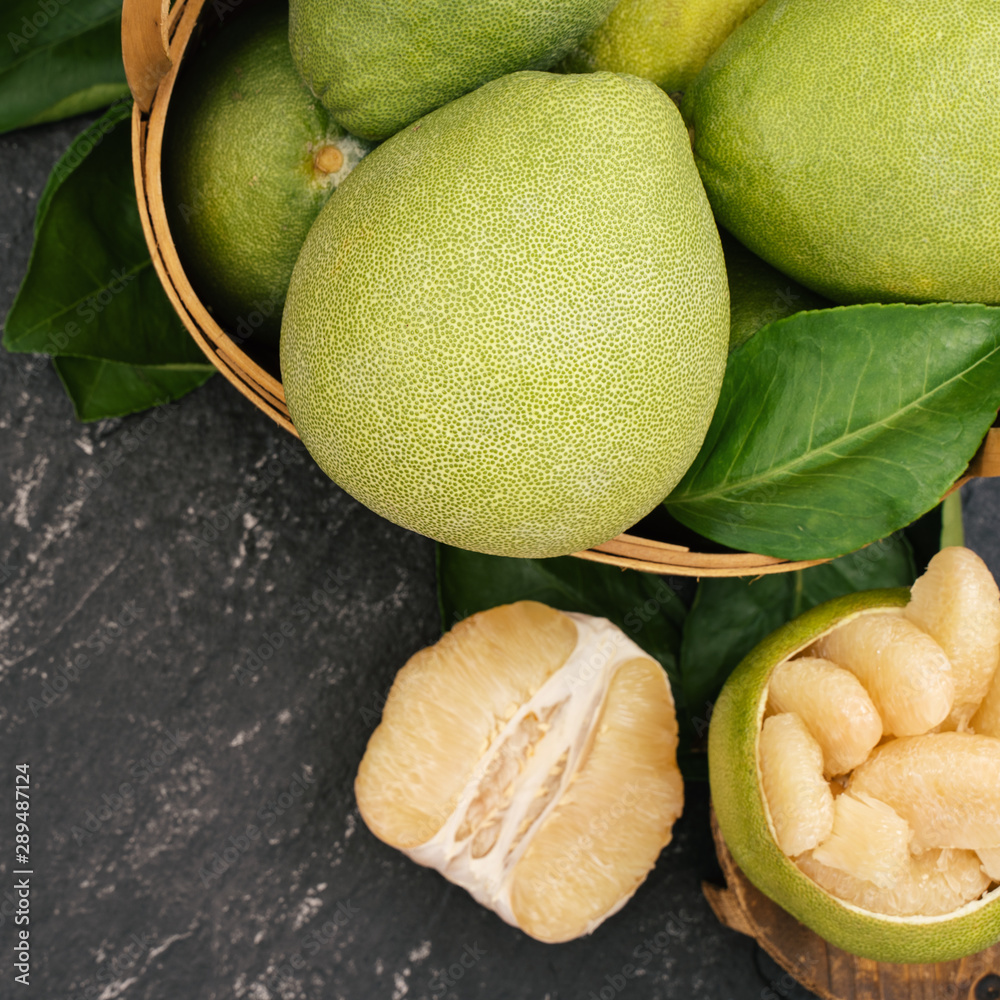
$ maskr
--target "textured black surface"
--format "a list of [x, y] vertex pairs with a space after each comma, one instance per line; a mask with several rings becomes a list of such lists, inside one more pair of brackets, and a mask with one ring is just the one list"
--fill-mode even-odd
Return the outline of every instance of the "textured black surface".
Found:
[[[482, 998], [752, 1000], [807, 996], [748, 940], [719, 926], [700, 893], [700, 880], [717, 876], [708, 830], [706, 789], [689, 785], [687, 810], [652, 876], [629, 905], [588, 940], [556, 947], [538, 945], [478, 906], [465, 893], [376, 841], [359, 820], [351, 793], [353, 776], [392, 676], [410, 654], [437, 637], [433, 545], [376, 517], [328, 482], [299, 446], [219, 378], [165, 411], [87, 426], [77, 424], [50, 365], [0, 353], [0, 900], [12, 885], [13, 765], [28, 760], [32, 776], [32, 985], [27, 991], [12, 982], [12, 921], [0, 924], [0, 997], [208, 998]], [[0, 312], [6, 313], [27, 262], [34, 208], [49, 167], [82, 124], [77, 121], [0, 138]], [[967, 540], [1000, 572], [995, 482], [967, 488]]]

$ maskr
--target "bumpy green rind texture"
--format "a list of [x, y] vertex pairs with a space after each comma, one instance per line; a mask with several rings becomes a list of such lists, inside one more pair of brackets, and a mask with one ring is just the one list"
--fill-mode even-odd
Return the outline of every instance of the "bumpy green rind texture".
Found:
[[303, 78], [339, 123], [351, 133], [371, 139], [385, 139], [424, 114], [500, 76], [520, 70], [545, 69], [555, 64], [572, 46], [601, 23], [615, 5], [616, 0], [391, 0], [290, 0], [290, 39], [293, 56]]
[[633, 74], [651, 80], [667, 92], [687, 90], [707, 60], [734, 28], [760, 7], [764, 0], [619, 0], [605, 22], [568, 55], [563, 68], [573, 72], [603, 70]]
[[695, 157], [719, 222], [757, 254], [815, 291], [841, 303], [944, 300], [1000, 304], [1000, 175], [996, 160], [1000, 142], [1000, 21], [995, 0], [773, 0], [738, 28], [719, 48], [685, 96], [684, 114], [694, 131]]
[[772, 633], [743, 659], [725, 684], [714, 707], [709, 728], [709, 773], [713, 806], [723, 838], [737, 864], [755, 886], [813, 931], [842, 950], [878, 961], [900, 963], [930, 963], [948, 961], [980, 951], [1000, 939], [1000, 899], [992, 900], [961, 916], [920, 918], [920, 922], [861, 912], [840, 902], [807, 877], [777, 846], [768, 828], [757, 765], [761, 721], [759, 709], [771, 672], [781, 662], [848, 618], [869, 611], [907, 605], [910, 595], [909, 588], [857, 592], [820, 604]]
[[172, 235], [185, 272], [199, 296], [223, 326], [241, 338], [252, 336], [277, 344], [282, 309], [294, 263], [311, 224], [334, 188], [313, 172], [313, 151], [327, 142], [342, 143], [345, 136], [299, 79], [289, 52], [287, 12], [277, 7], [253, 9], [225, 26], [182, 72], [171, 102], [163, 151], [164, 197]]
[[499, 555], [540, 557], [569, 553], [602, 542], [637, 521], [663, 499], [696, 455], [717, 401], [728, 342], [728, 293], [719, 238], [690, 153], [686, 131], [670, 99], [649, 82], [612, 74], [571, 76], [526, 72], [504, 77], [432, 113], [370, 153], [331, 199], [311, 230], [292, 278], [282, 331], [281, 360], [286, 397], [295, 424], [316, 462], [344, 489], [388, 519], [452, 545]]

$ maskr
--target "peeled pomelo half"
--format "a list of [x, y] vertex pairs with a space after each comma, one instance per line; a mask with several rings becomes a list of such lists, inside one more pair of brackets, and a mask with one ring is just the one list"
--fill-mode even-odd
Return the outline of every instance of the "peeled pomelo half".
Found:
[[566, 941], [590, 932], [627, 902], [651, 870], [683, 806], [683, 782], [676, 762], [677, 724], [670, 686], [663, 668], [607, 620], [555, 610], [537, 602], [523, 601], [476, 614], [457, 625], [436, 644], [415, 654], [398, 674], [360, 766], [355, 787], [360, 814], [376, 836], [464, 888], [509, 923], [544, 943]]
[[[880, 889], [875, 883], [830, 867], [821, 873], [810, 854], [799, 860], [826, 881], [827, 889], [804, 872], [780, 849], [762, 785], [760, 763], [761, 729], [767, 707], [769, 681], [775, 668], [805, 651], [841, 625], [903, 609], [911, 593], [902, 588], [854, 593], [819, 605], [772, 633], [748, 654], [729, 678], [715, 706], [709, 729], [709, 769], [713, 803], [721, 832], [736, 863], [755, 886], [823, 938], [846, 951], [878, 961], [916, 963], [949, 961], [981, 950], [1000, 939], [1000, 889], [981, 892], [990, 882], [970, 851], [954, 851], [912, 856], [903, 877], [893, 878], [888, 871], [882, 882], [893, 882], [892, 888]], [[918, 907], [930, 879], [939, 877], [953, 888], [947, 913], [889, 914], [838, 898], [832, 890], [853, 891], [852, 881], [865, 890], [855, 897], [868, 906], [882, 905], [894, 895], [902, 909]], [[841, 860], [850, 856], [843, 843], [835, 845]], [[841, 864], [869, 864], [859, 859]], [[840, 834], [850, 831], [842, 822]]]

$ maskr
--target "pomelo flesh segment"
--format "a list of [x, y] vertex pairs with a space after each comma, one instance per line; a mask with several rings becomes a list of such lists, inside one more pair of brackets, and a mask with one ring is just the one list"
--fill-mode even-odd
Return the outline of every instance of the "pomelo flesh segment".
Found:
[[[530, 698], [552, 674], [565, 664], [577, 643], [577, 629], [570, 617], [536, 602], [520, 602], [493, 610], [489, 615], [475, 615], [456, 625], [439, 643], [416, 653], [398, 674], [383, 709], [383, 721], [372, 736], [357, 777], [358, 801], [364, 803], [364, 819], [376, 836], [398, 849], [419, 845], [435, 834], [452, 812], [480, 757], [515, 709]], [[493, 776], [485, 776], [487, 786]]]
[[[537, 939], [554, 943], [579, 936], [583, 927], [598, 921], [621, 906], [647, 877], [662, 847], [671, 840], [671, 829], [683, 806], [683, 783], [675, 763], [677, 731], [672, 698], [661, 667], [647, 659], [636, 659], [622, 666], [612, 680], [591, 751], [557, 805], [534, 837], [512, 874], [511, 905], [519, 926]], [[618, 834], [612, 839], [603, 834], [613, 824]]]
[[970, 549], [955, 546], [943, 549], [932, 558], [925, 573], [912, 586], [912, 598], [905, 610], [906, 616], [940, 645], [951, 663], [955, 690], [955, 699], [948, 721], [951, 727], [964, 728], [985, 696], [995, 675], [1000, 654], [1000, 591], [984, 561]]
[[855, 795], [845, 792], [834, 799], [834, 823], [831, 835], [812, 851], [812, 856], [817, 862], [883, 888], [892, 888], [906, 873], [909, 866], [911, 832], [907, 823], [887, 805], [863, 794]]
[[1000, 846], [1000, 739], [969, 733], [943, 732], [893, 740], [876, 749], [868, 760], [852, 774], [848, 788], [853, 794], [866, 793], [888, 804], [909, 823], [914, 835], [912, 850], [937, 847], [976, 848]]
[[533, 602], [521, 602], [473, 615], [432, 647], [415, 654], [397, 677], [361, 765], [355, 787], [360, 813], [375, 834], [421, 864], [435, 868], [509, 923], [544, 941], [565, 941], [589, 932], [627, 901], [652, 868], [683, 805], [683, 785], [676, 762], [677, 722], [668, 679], [663, 669], [608, 620], [560, 612]]
[[990, 878], [994, 882], [1000, 883], [1000, 846], [993, 848], [981, 848], [977, 850], [977, 854], [981, 863], [983, 870]]
[[849, 671], [827, 660], [815, 657], [801, 657], [781, 663], [772, 673], [768, 689], [768, 708], [776, 713], [791, 712], [797, 713], [823, 750], [825, 772], [828, 776], [844, 774], [863, 762], [882, 736], [882, 722], [870, 696], [857, 678]]
[[983, 701], [970, 722], [970, 728], [977, 734], [987, 735], [1000, 738], [1000, 671], [998, 669]]
[[785, 854], [794, 857], [816, 846], [828, 837], [833, 827], [834, 809], [832, 791], [823, 776], [823, 751], [798, 714], [787, 712], [765, 718], [760, 736], [759, 749], [759, 768], [765, 798], [778, 845]]
[[871, 883], [822, 864], [809, 852], [796, 861], [800, 869], [823, 888], [838, 898], [872, 912], [898, 916], [947, 914], [976, 899], [988, 888], [990, 878], [982, 872], [979, 858], [972, 850], [927, 850], [921, 855], [910, 855], [906, 873], [890, 888], [881, 888]]
[[859, 616], [846, 622], [814, 644], [808, 652], [832, 661], [855, 674], [868, 692], [881, 718], [886, 733], [900, 736], [926, 733], [944, 721], [952, 707], [955, 689], [950, 662], [939, 645], [901, 613], [887, 611]]

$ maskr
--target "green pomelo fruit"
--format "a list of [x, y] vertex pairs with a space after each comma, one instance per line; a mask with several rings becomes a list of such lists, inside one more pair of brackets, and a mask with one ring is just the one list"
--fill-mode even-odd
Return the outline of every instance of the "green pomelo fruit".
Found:
[[760, 6], [765, 0], [620, 0], [603, 24], [570, 53], [563, 66], [572, 73], [602, 70], [633, 74], [649, 79], [668, 92], [683, 91], [690, 85], [708, 58], [734, 29]]
[[750, 251], [725, 230], [719, 230], [724, 254], [730, 297], [730, 353], [738, 348], [763, 326], [802, 311], [830, 308], [834, 303], [814, 293], [768, 264]]
[[382, 0], [377, 4], [346, 0], [290, 0], [290, 39], [292, 52], [301, 75], [338, 122], [355, 135], [384, 140], [424, 114], [500, 76], [519, 70], [548, 68], [605, 19], [616, 0], [522, 0], [516, 3], [491, 0]]
[[648, 513], [670, 491], [698, 452], [718, 398], [728, 342], [728, 294], [719, 238], [692, 159], [686, 130], [671, 100], [647, 80], [609, 74], [574, 76], [522, 72], [496, 80], [430, 114], [374, 151], [335, 193], [311, 230], [293, 274], [282, 330], [281, 364], [286, 396], [295, 425], [317, 463], [349, 493], [392, 521], [458, 547], [511, 556], [551, 556], [583, 549], [612, 537]]
[[817, 606], [770, 634], [744, 658], [724, 685], [712, 713], [709, 729], [709, 774], [713, 806], [723, 838], [738, 866], [756, 887], [801, 922], [840, 949], [881, 962], [906, 963], [932, 963], [948, 961], [980, 951], [1000, 939], [1000, 898], [995, 891], [953, 912], [938, 916], [893, 916], [872, 912], [842, 901], [824, 890], [781, 851], [775, 840], [762, 791], [758, 749], [771, 674], [776, 667], [836, 627], [858, 616], [906, 606], [911, 596], [907, 588], [855, 592]]
[[221, 325], [242, 339], [251, 335], [276, 345], [284, 301], [295, 260], [312, 223], [332, 192], [369, 148], [339, 128], [299, 79], [288, 47], [288, 14], [280, 8], [257, 7], [222, 28], [181, 75], [170, 106], [163, 150], [164, 197], [172, 236], [190, 283]]
[[1000, 304], [1000, 171], [997, 166], [1000, 132], [1000, 20], [995, 0], [774, 0], [738, 28], [716, 52], [685, 96], [684, 115], [693, 129], [695, 157], [718, 220], [751, 250], [807, 286], [837, 302], [949, 300]]

